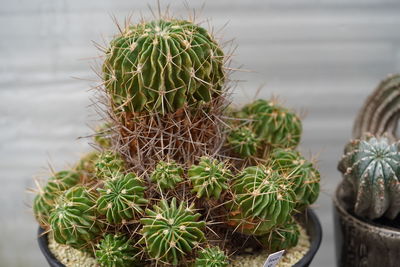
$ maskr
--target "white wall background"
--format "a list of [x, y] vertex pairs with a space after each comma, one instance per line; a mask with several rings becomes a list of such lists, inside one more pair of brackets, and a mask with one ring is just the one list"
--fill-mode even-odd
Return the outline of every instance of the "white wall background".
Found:
[[[244, 80], [236, 91], [235, 98], [236, 102], [244, 103], [254, 94], [259, 85], [266, 83], [259, 97], [268, 97], [273, 93], [279, 95], [287, 105], [297, 109], [305, 108], [309, 113], [304, 120], [304, 131], [302, 149], [305, 153], [311, 152], [319, 156], [323, 191], [318, 202], [315, 206], [324, 229], [324, 239], [313, 266], [334, 266], [334, 246], [330, 198], [336, 185], [341, 179], [336, 167], [343, 145], [350, 136], [352, 121], [361, 104], [382, 77], [400, 70], [400, 2], [396, 0], [220, 0], [206, 1], [202, 18], [212, 18], [212, 24], [218, 28], [229, 22], [224, 34], [226, 40], [235, 37], [238, 48], [235, 54], [236, 64], [255, 71], [254, 73], [236, 73], [235, 78]], [[88, 90], [92, 82], [70, 78], [96, 79], [86, 59], [97, 55], [91, 40], [102, 42], [102, 36], [108, 38], [117, 31], [108, 14], [113, 14], [121, 20], [132, 11], [134, 20], [142, 12], [145, 16], [149, 14], [147, 4], [155, 5], [155, 1], [137, 0], [99, 0], [93, 1], [71, 0], [0, 0], [0, 204], [0, 266], [45, 266], [45, 262], [36, 244], [36, 225], [28, 208], [31, 197], [26, 193], [26, 188], [33, 186], [32, 177], [45, 175], [48, 160], [58, 170], [75, 161], [79, 154], [89, 149], [85, 141], [75, 139], [91, 132], [86, 124], [96, 124], [96, 116], [89, 106], [91, 94]], [[175, 14], [183, 15], [187, 13], [181, 1], [159, 1], [163, 4], [170, 3]], [[191, 7], [198, 8], [204, 1], [188, 1]]]

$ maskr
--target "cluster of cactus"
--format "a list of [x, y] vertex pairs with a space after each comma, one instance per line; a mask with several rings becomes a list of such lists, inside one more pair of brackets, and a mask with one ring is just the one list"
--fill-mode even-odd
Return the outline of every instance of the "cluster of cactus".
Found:
[[353, 212], [358, 216], [370, 220], [378, 219], [384, 217], [390, 219], [394, 219], [400, 214], [400, 147], [396, 137], [398, 115], [400, 94], [400, 75], [393, 75], [382, 81], [379, 85], [366, 101], [355, 122], [353, 132], [353, 140], [346, 145], [343, 157], [339, 162], [338, 169], [343, 173], [343, 181], [340, 188], [340, 196], [350, 203]]
[[[105, 92], [110, 100], [110, 112], [115, 120], [100, 128], [94, 138], [99, 150], [83, 157], [72, 171], [60, 172], [48, 181], [34, 201], [35, 217], [57, 242], [91, 252], [101, 266], [133, 266], [158, 265], [223, 267], [229, 265], [229, 255], [238, 251], [227, 244], [238, 238], [252, 236], [268, 250], [273, 251], [296, 246], [299, 235], [299, 228], [296, 217], [318, 198], [320, 175], [311, 162], [304, 159], [296, 149], [301, 135], [301, 123], [297, 115], [270, 101], [258, 100], [231, 114], [223, 114], [210, 125], [196, 118], [208, 118], [217, 102], [213, 101], [224, 95], [224, 54], [212, 36], [203, 28], [191, 22], [171, 19], [161, 19], [126, 27], [111, 43], [107, 50], [103, 67]], [[224, 142], [210, 148], [202, 141], [215, 138], [209, 132], [218, 133]], [[163, 135], [163, 139], [145, 134], [143, 122]], [[195, 153], [186, 149], [186, 140], [191, 140]], [[188, 124], [193, 130], [182, 135], [178, 134]], [[171, 153], [167, 154], [156, 147], [167, 147]], [[167, 124], [159, 124], [160, 120], [172, 120]], [[135, 147], [127, 151], [120, 147]]]

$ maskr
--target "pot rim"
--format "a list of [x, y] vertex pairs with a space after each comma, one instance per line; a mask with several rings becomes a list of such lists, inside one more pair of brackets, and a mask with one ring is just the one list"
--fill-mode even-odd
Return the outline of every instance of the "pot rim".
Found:
[[[307, 232], [311, 239], [310, 247], [306, 253], [293, 267], [303, 267], [307, 266], [311, 263], [319, 248], [321, 243], [322, 237], [322, 228], [319, 220], [315, 212], [311, 208], [307, 208], [303, 221], [305, 222], [306, 226], [305, 228]], [[41, 252], [43, 253], [50, 266], [59, 267], [65, 267], [53, 254], [48, 247], [48, 241], [47, 234], [44, 229], [39, 226], [38, 233], [38, 241]]]
[[333, 202], [336, 209], [342, 218], [347, 221], [351, 221], [356, 225], [367, 230], [372, 232], [379, 233], [385, 232], [385, 234], [392, 235], [394, 239], [395, 238], [400, 238], [400, 229], [388, 226], [387, 226], [383, 224], [374, 223], [373, 221], [365, 221], [355, 216], [351, 213], [347, 211], [343, 204], [343, 200], [339, 197], [339, 192], [341, 188], [342, 184], [341, 182], [337, 187], [335, 191], [335, 193], [333, 197]]

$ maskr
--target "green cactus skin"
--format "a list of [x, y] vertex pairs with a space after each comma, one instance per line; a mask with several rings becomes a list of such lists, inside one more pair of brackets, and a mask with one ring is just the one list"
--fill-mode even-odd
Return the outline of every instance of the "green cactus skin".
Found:
[[227, 139], [229, 144], [233, 149], [236, 153], [243, 157], [249, 157], [255, 155], [257, 152], [259, 144], [259, 140], [254, 132], [250, 129], [246, 127], [241, 127], [233, 130], [231, 131]]
[[80, 179], [79, 174], [73, 171], [60, 171], [50, 178], [49, 179], [45, 187], [40, 190], [39, 194], [35, 197], [33, 205], [33, 210], [36, 218], [39, 223], [43, 226], [48, 224], [48, 220], [50, 213], [54, 207], [54, 200], [57, 196], [61, 194], [66, 190], [72, 187], [78, 183]]
[[113, 224], [117, 224], [135, 217], [135, 215], [139, 215], [143, 214], [143, 208], [148, 202], [148, 200], [144, 198], [144, 192], [146, 188], [141, 180], [133, 173], [129, 173], [116, 179], [110, 179], [105, 182], [104, 188], [99, 188], [97, 189], [100, 194], [100, 196], [97, 201], [97, 209], [100, 214], [105, 215], [108, 223]]
[[272, 163], [272, 168], [277, 171], [283, 176], [288, 177], [291, 183], [293, 189], [296, 195], [297, 209], [302, 209], [315, 202], [319, 194], [319, 188], [320, 176], [318, 171], [314, 168], [312, 163], [308, 161], [297, 151], [289, 149], [276, 148], [278, 149], [273, 150], [270, 156]]
[[188, 172], [188, 176], [193, 186], [192, 192], [197, 193], [197, 198], [202, 198], [202, 197], [219, 199], [222, 192], [228, 189], [228, 183], [232, 176], [231, 172], [224, 165], [224, 163], [206, 156], [203, 156], [197, 165], [193, 165], [189, 168]]
[[296, 195], [292, 189], [290, 183], [287, 179], [271, 169], [264, 166], [252, 166], [244, 169], [235, 179], [232, 187], [234, 194], [233, 199], [234, 205], [233, 212], [231, 212], [228, 225], [239, 225], [238, 229], [247, 234], [259, 235], [268, 232], [274, 227], [283, 223], [289, 219], [295, 206]]
[[144, 111], [154, 111], [164, 113], [173, 112], [187, 104], [191, 105], [199, 102], [209, 102], [213, 96], [220, 94], [225, 80], [225, 75], [223, 67], [224, 61], [224, 54], [215, 41], [205, 29], [187, 21], [181, 20], [164, 20], [163, 19], [131, 26], [111, 41], [103, 67], [105, 85], [113, 99], [115, 108], [121, 111], [139, 112]]
[[256, 238], [271, 252], [273, 252], [288, 249], [297, 245], [299, 239], [300, 233], [298, 224], [292, 219], [291, 219], [281, 226], [278, 227], [272, 231], [270, 233]]
[[97, 126], [96, 133], [93, 138], [96, 144], [101, 148], [106, 149], [110, 149], [112, 145], [111, 140], [109, 136], [110, 132], [111, 132], [109, 123], [104, 123], [104, 124], [98, 127]]
[[400, 213], [400, 182], [399, 184], [400, 158], [399, 147], [398, 143], [391, 143], [386, 137], [369, 137], [364, 140], [356, 140], [352, 142], [346, 147], [345, 154], [339, 164], [339, 169], [344, 175], [344, 181], [343, 188], [348, 195], [355, 197], [354, 211], [358, 216], [370, 219], [376, 219], [384, 216], [390, 219], [394, 219]]
[[218, 247], [209, 247], [199, 252], [195, 262], [194, 267], [225, 267], [229, 264], [227, 255]]
[[107, 234], [97, 246], [97, 248], [95, 252], [95, 256], [97, 261], [101, 267], [137, 267], [142, 266], [138, 262], [135, 256], [139, 253], [138, 249], [134, 247], [131, 241], [126, 237], [120, 234], [112, 235], [114, 234]]
[[177, 265], [186, 253], [190, 253], [201, 242], [206, 238], [202, 230], [205, 228], [205, 221], [198, 221], [201, 216], [199, 213], [194, 213], [194, 207], [188, 207], [184, 200], [177, 207], [177, 201], [174, 197], [169, 204], [167, 200], [161, 200], [158, 205], [153, 206], [153, 209], [146, 209], [146, 217], [139, 220], [143, 226], [142, 233], [145, 241], [149, 256], [153, 259], [170, 264]]
[[270, 101], [260, 99], [244, 107], [240, 113], [239, 111], [239, 116], [244, 118], [251, 119], [250, 125], [258, 137], [273, 147], [294, 148], [299, 144], [302, 131], [302, 125], [300, 119], [293, 113], [282, 107], [276, 105]]
[[159, 187], [162, 191], [170, 189], [173, 189], [176, 185], [177, 184], [183, 181], [182, 174], [183, 176], [183, 168], [174, 161], [173, 160], [170, 160], [166, 161], [160, 161], [156, 166], [155, 170], [151, 173], [150, 178], [150, 180], [157, 183]]
[[95, 164], [96, 172], [96, 177], [99, 179], [103, 179], [103, 180], [116, 178], [115, 177], [115, 176], [120, 174], [125, 168], [124, 166], [124, 162], [120, 156], [116, 153], [110, 151], [106, 151], [102, 153], [101, 153]]
[[96, 218], [95, 199], [95, 195], [86, 188], [82, 186], [74, 186], [66, 191], [58, 197], [54, 208], [50, 214], [50, 218], [49, 220], [55, 241], [61, 244], [66, 244], [78, 249], [82, 249], [86, 247], [97, 238], [101, 231], [103, 224]]

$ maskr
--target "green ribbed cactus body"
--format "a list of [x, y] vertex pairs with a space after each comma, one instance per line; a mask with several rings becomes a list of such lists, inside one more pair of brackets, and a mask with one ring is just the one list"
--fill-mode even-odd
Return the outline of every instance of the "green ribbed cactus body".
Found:
[[233, 210], [229, 219], [231, 225], [238, 225], [238, 229], [247, 234], [259, 235], [268, 232], [277, 225], [281, 224], [288, 220], [295, 206], [296, 195], [292, 189], [288, 180], [271, 169], [263, 166], [252, 166], [246, 168], [236, 177], [232, 188], [234, 193], [233, 200]]
[[234, 129], [230, 132], [228, 138], [227, 137], [228, 143], [236, 153], [243, 157], [247, 157], [255, 155], [257, 152], [258, 147], [260, 142], [256, 135], [250, 128], [244, 127], [239, 127], [241, 128]]
[[400, 181], [399, 177], [400, 167], [400, 156], [398, 143], [391, 143], [387, 138], [381, 137], [370, 137], [365, 140], [356, 140], [349, 144], [346, 149], [345, 154], [339, 164], [339, 169], [344, 175], [344, 182], [343, 189], [348, 192], [355, 198], [354, 212], [358, 215], [370, 219], [374, 219], [385, 216], [391, 219], [395, 218], [400, 212]]
[[298, 224], [292, 218], [285, 223], [272, 231], [268, 234], [257, 238], [269, 251], [273, 252], [281, 250], [285, 250], [297, 245], [299, 239], [300, 233]]
[[98, 189], [100, 196], [97, 201], [97, 209], [100, 214], [105, 215], [108, 223], [113, 224], [123, 223], [121, 222], [132, 219], [142, 214], [143, 212], [143, 207], [149, 202], [144, 196], [144, 192], [146, 188], [141, 180], [132, 173], [129, 174], [123, 175], [115, 179], [110, 179], [105, 182], [104, 187]]
[[203, 28], [190, 22], [182, 20], [165, 20], [161, 19], [131, 26], [118, 36], [113, 39], [107, 52], [103, 67], [105, 85], [114, 102], [114, 108], [120, 111], [141, 112], [141, 111], [172, 112], [186, 105], [190, 105], [200, 102], [209, 102], [215, 96], [220, 94], [225, 80], [225, 73], [223, 68], [224, 60], [224, 54], [210, 34]]
[[95, 253], [96, 260], [100, 265], [102, 267], [138, 267], [143, 265], [138, 263], [136, 255], [138, 254], [139, 250], [136, 248], [134, 246], [130, 239], [125, 236], [117, 234], [107, 234], [101, 241], [97, 246]]
[[194, 267], [225, 267], [229, 265], [228, 256], [219, 247], [215, 246], [216, 247], [210, 247], [203, 250], [199, 252], [195, 262]]
[[146, 216], [140, 220], [143, 227], [142, 232], [148, 253], [152, 259], [170, 264], [177, 265], [185, 254], [190, 253], [201, 242], [206, 238], [203, 231], [205, 227], [205, 221], [198, 221], [202, 214], [195, 213], [193, 207], [188, 207], [186, 203], [182, 201], [178, 206], [175, 197], [169, 203], [167, 200], [161, 200], [159, 204], [150, 209], [146, 209]]
[[87, 247], [89, 243], [93, 242], [97, 238], [101, 231], [102, 223], [97, 219], [95, 207], [95, 195], [86, 188], [82, 186], [74, 186], [66, 191], [57, 198], [55, 206], [50, 215], [50, 219], [49, 220], [54, 238], [56, 242], [69, 245], [75, 248], [80, 249]]
[[125, 168], [124, 166], [124, 162], [119, 154], [110, 151], [106, 151], [102, 153], [101, 153], [98, 158], [95, 164], [96, 173], [96, 177], [99, 179], [103, 179], [103, 180], [116, 178], [116, 176], [119, 176]]
[[74, 168], [75, 170], [76, 171], [81, 174], [84, 173], [87, 175], [94, 175], [96, 170], [96, 166], [95, 165], [100, 155], [100, 153], [96, 151], [92, 151], [83, 156], [78, 162]]
[[296, 195], [297, 208], [303, 208], [315, 202], [319, 194], [319, 188], [320, 176], [318, 171], [314, 168], [312, 163], [308, 161], [297, 151], [289, 149], [276, 148], [278, 149], [273, 150], [270, 156], [272, 163], [272, 168], [290, 180], [293, 189]]
[[49, 179], [45, 187], [40, 190], [39, 194], [35, 197], [33, 205], [33, 209], [35, 216], [41, 225], [47, 225], [50, 213], [54, 207], [55, 198], [60, 195], [66, 190], [74, 186], [79, 182], [80, 178], [79, 174], [73, 171], [60, 171], [50, 178]]
[[193, 186], [193, 192], [197, 193], [197, 197], [200, 198], [202, 197], [219, 199], [222, 192], [228, 189], [228, 183], [232, 176], [230, 171], [224, 165], [224, 163], [210, 157], [203, 156], [197, 165], [193, 165], [189, 168], [188, 172], [188, 176]]
[[302, 131], [302, 125], [300, 119], [293, 113], [282, 107], [276, 105], [270, 101], [260, 99], [244, 107], [240, 113], [240, 116], [251, 120], [250, 125], [258, 137], [273, 147], [294, 148], [299, 144]]
[[156, 166], [155, 170], [151, 173], [150, 178], [151, 181], [156, 182], [159, 187], [162, 191], [170, 189], [172, 189], [179, 183], [183, 181], [183, 168], [178, 164], [174, 161], [170, 160], [168, 161], [160, 161]]

